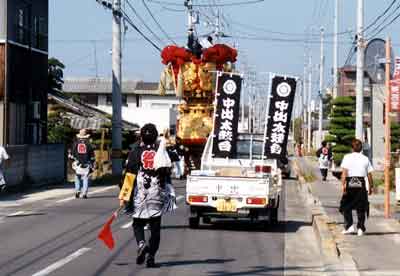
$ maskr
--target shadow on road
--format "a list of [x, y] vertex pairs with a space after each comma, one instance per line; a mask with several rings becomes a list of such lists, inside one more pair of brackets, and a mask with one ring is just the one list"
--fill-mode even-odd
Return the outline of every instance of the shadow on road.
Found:
[[376, 236], [391, 235], [396, 235], [400, 234], [400, 232], [365, 232], [364, 235], [369, 236]]
[[220, 264], [224, 263], [231, 262], [235, 261], [235, 259], [206, 259], [204, 260], [188, 260], [174, 261], [164, 262], [158, 263], [159, 267], [168, 267], [183, 266], [187, 265], [204, 264]]
[[253, 275], [261, 275], [265, 276], [280, 275], [284, 275], [284, 272], [299, 272], [299, 275], [317, 275], [319, 267], [296, 267], [298, 266], [290, 267], [278, 267], [257, 266], [253, 267], [250, 267], [248, 270], [235, 272], [225, 271], [212, 271], [208, 273], [208, 275], [215, 276], [230, 276]]
[[[291, 221], [293, 220], [279, 222], [277, 225], [269, 224], [266, 222], [253, 222], [245, 221], [227, 220], [223, 221], [219, 220], [209, 224], [204, 224], [200, 225], [198, 229], [192, 229], [192, 231], [212, 230], [216, 230], [246, 232], [260, 232], [283, 233], [292, 233], [297, 232], [299, 228], [306, 226], [312, 226], [311, 222], [297, 221]], [[190, 229], [188, 225], [166, 225], [161, 227], [163, 229]]]

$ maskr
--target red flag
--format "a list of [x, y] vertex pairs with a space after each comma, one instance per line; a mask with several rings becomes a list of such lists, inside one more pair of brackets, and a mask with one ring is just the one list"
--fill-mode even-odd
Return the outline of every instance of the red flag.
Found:
[[116, 216], [113, 214], [103, 227], [99, 234], [98, 233], [98, 238], [103, 241], [106, 246], [111, 250], [113, 249], [115, 244], [112, 234], [111, 229], [111, 225]]

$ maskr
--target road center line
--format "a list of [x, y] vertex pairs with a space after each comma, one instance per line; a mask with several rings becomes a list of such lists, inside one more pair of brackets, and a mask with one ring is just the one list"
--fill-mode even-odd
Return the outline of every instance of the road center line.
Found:
[[125, 224], [122, 226], [121, 225], [121, 229], [126, 229], [132, 227], [133, 222], [131, 220], [129, 223]]
[[82, 248], [73, 253], [63, 259], [60, 260], [55, 263], [54, 263], [42, 270], [32, 275], [33, 276], [43, 276], [47, 275], [56, 270], [75, 259], [87, 252], [91, 250], [91, 248]]

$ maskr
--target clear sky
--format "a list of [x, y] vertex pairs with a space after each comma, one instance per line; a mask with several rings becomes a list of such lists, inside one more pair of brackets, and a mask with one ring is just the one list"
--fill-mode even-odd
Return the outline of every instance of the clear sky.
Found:
[[[243, 61], [259, 72], [274, 72], [285, 73], [302, 77], [303, 73], [305, 41], [305, 31], [311, 27], [315, 35], [312, 39], [312, 51], [313, 63], [319, 63], [319, 39], [318, 35], [320, 26], [324, 26], [326, 30], [326, 84], [331, 83], [332, 53], [332, 40], [334, 0], [265, 0], [258, 3], [247, 5], [224, 6], [219, 8], [224, 17], [223, 33], [234, 38], [222, 39], [227, 43], [235, 43], [239, 49], [239, 61]], [[96, 77], [107, 77], [111, 76], [111, 18], [110, 11], [104, 9], [94, 0], [51, 0], [50, 4], [49, 37], [50, 55], [60, 59], [66, 66], [65, 77]], [[137, 34], [131, 27], [127, 29], [123, 51], [123, 79], [138, 79], [150, 81], [158, 81], [162, 66], [159, 52]], [[186, 42], [186, 25], [187, 19], [182, 0], [161, 0], [163, 4], [145, 0], [158, 21], [173, 40], [183, 46]], [[153, 31], [160, 37], [163, 43], [159, 42], [153, 35], [148, 32], [129, 6], [125, 6], [126, 11], [139, 28], [162, 48], [170, 43], [151, 18], [141, 0], [130, 0], [136, 11]], [[356, 0], [340, 0], [340, 32], [356, 29]], [[392, 0], [365, 0], [365, 26], [369, 24], [388, 7]], [[343, 65], [348, 53], [355, 32], [340, 35], [339, 66]], [[395, 51], [400, 52], [400, 19], [382, 32], [379, 37], [392, 36]], [[218, 8], [202, 7], [200, 17], [202, 25], [198, 30], [201, 35], [213, 30], [203, 25]], [[239, 0], [193, 0], [198, 4], [206, 4], [217, 3], [221, 4], [242, 2]], [[392, 17], [400, 13], [400, 7]], [[398, 0], [392, 10], [400, 4]], [[370, 28], [368, 36], [374, 29]], [[182, 4], [178, 6], [169, 3]], [[317, 74], [314, 76], [317, 83]]]

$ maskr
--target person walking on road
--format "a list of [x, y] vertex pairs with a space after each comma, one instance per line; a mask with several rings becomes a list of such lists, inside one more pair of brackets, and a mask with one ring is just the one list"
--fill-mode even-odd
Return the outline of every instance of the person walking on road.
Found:
[[9, 156], [5, 149], [1, 144], [0, 146], [0, 192], [4, 191], [6, 187], [6, 183], [3, 171], [4, 161], [8, 160], [9, 158]]
[[[160, 243], [161, 219], [164, 211], [167, 186], [170, 184], [170, 179], [171, 168], [155, 168], [155, 158], [158, 147], [157, 141], [158, 133], [154, 124], [145, 124], [141, 129], [141, 144], [129, 153], [126, 171], [136, 175], [136, 180], [133, 193], [133, 230], [138, 246], [136, 264], [142, 264], [146, 261], [146, 267], [155, 267], [155, 256], [159, 248]], [[149, 224], [151, 234], [148, 246], [146, 243], [144, 228]], [[127, 204], [122, 199], [119, 205]]]
[[352, 148], [353, 152], [344, 156], [341, 164], [342, 172], [342, 191], [343, 193], [340, 205], [340, 212], [343, 214], [345, 223], [345, 229], [341, 232], [344, 234], [351, 234], [356, 232], [353, 223], [353, 219], [352, 210], [356, 210], [358, 219], [357, 228], [357, 235], [362, 236], [366, 230], [365, 223], [366, 217], [369, 213], [369, 208], [368, 195], [371, 195], [373, 184], [372, 174], [373, 168], [368, 158], [361, 153], [362, 149], [362, 142], [355, 138], [352, 142]]
[[86, 129], [81, 129], [77, 135], [74, 143], [72, 149], [72, 157], [74, 161], [72, 166], [75, 171], [75, 197], [79, 199], [81, 192], [83, 198], [87, 199], [88, 190], [89, 184], [89, 176], [93, 169], [94, 159], [94, 151], [92, 146], [89, 141], [90, 135], [86, 133]]
[[329, 167], [332, 159], [332, 154], [331, 149], [327, 147], [327, 142], [325, 141], [324, 140], [321, 144], [321, 148], [318, 149], [316, 153], [317, 158], [318, 158], [319, 166], [321, 173], [323, 182], [324, 181], [326, 181]]

